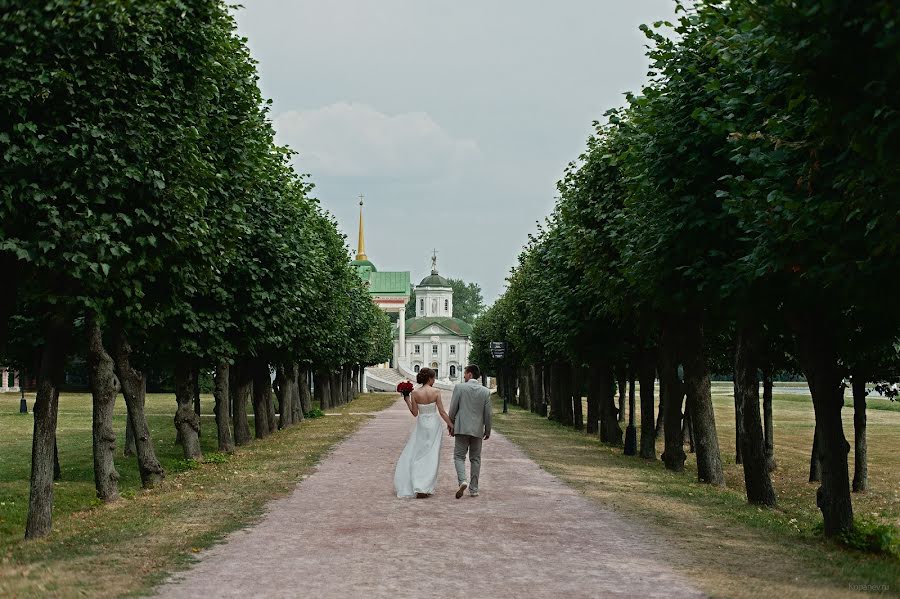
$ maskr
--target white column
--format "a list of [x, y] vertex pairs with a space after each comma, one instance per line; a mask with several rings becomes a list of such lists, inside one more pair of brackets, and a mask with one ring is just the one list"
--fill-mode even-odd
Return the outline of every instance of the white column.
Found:
[[0, 369], [0, 390], [4, 391], [8, 388], [7, 381], [7, 376], [8, 370], [5, 368]]
[[405, 326], [405, 307], [400, 310], [398, 323], [399, 323], [399, 355], [402, 359], [406, 357], [406, 349]]

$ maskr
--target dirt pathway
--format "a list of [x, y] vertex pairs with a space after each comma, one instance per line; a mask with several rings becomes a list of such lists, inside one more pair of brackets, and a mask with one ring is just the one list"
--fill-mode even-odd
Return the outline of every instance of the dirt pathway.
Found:
[[272, 503], [260, 524], [232, 534], [225, 542], [199, 555], [199, 563], [158, 588], [159, 596], [181, 598], [236, 597], [485, 597], [601, 597], [619, 595], [638, 597], [701, 597], [701, 593], [666, 566], [660, 546], [647, 531], [611, 512], [601, 509], [540, 468], [507, 439], [495, 433], [483, 448], [480, 497], [455, 499], [456, 480], [452, 460], [452, 439], [445, 437], [436, 495], [426, 500], [399, 500], [393, 496], [393, 468], [414, 421], [400, 400], [338, 446], [313, 475], [301, 483], [290, 497]]

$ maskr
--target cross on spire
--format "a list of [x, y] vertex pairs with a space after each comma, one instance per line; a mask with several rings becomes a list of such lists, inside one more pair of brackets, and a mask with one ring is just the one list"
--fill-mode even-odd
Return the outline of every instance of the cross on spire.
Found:
[[364, 195], [361, 193], [359, 196], [359, 204], [360, 208], [359, 219], [358, 246], [356, 260], [361, 261], [368, 260], [365, 251], [363, 215]]
[[434, 250], [433, 248], [432, 263], [432, 274], [436, 274], [438, 273], [437, 268], [437, 253], [436, 247]]

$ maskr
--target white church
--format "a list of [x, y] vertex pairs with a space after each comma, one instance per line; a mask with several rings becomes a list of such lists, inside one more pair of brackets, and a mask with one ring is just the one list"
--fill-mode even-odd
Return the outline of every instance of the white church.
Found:
[[437, 372], [436, 388], [449, 389], [462, 380], [470, 349], [471, 324], [453, 317], [453, 291], [448, 281], [438, 273], [436, 255], [432, 255], [431, 272], [412, 291], [415, 301], [415, 318], [406, 319], [406, 306], [410, 297], [410, 272], [380, 272], [365, 254], [363, 218], [363, 200], [360, 196], [360, 213], [357, 257], [352, 263], [361, 279], [366, 283], [373, 301], [386, 312], [398, 314], [393, 331], [394, 343], [392, 361], [380, 367], [367, 369], [368, 386], [373, 389], [392, 391], [400, 380], [415, 379], [416, 373], [423, 367], [429, 367]]
[[407, 369], [415, 373], [425, 365], [436, 371], [438, 380], [453, 383], [460, 381], [468, 359], [472, 327], [464, 321], [453, 317], [453, 291], [448, 281], [438, 274], [436, 263], [436, 257], [432, 257], [432, 273], [425, 277], [414, 290], [416, 317], [405, 322], [402, 330], [399, 325], [395, 330], [394, 362], [401, 371]]

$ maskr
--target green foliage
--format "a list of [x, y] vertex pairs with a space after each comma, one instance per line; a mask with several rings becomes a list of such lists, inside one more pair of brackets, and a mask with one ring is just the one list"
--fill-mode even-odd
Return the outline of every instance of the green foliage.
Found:
[[306, 418], [314, 419], [324, 417], [325, 413], [319, 408], [313, 408], [311, 411], [305, 414]]
[[[869, 516], [863, 516], [855, 519], [853, 528], [840, 533], [837, 538], [840, 543], [852, 549], [869, 553], [880, 554], [900, 558], [900, 534], [894, 525], [883, 523], [876, 519]], [[820, 524], [815, 528], [816, 533], [821, 534], [824, 527]]]
[[174, 459], [172, 465], [172, 469], [177, 472], [181, 471], [192, 470], [198, 469], [202, 467], [202, 463], [200, 461], [193, 459]]
[[467, 283], [461, 279], [450, 278], [448, 280], [453, 291], [453, 316], [471, 324], [475, 321], [485, 308], [481, 287], [478, 283]]
[[[565, 169], [555, 210], [527, 242], [507, 280], [507, 292], [475, 322], [473, 357], [494, 374], [499, 366], [487, 353], [490, 340], [510, 343], [505, 365], [567, 363], [578, 366], [599, 358], [633, 363], [636, 349], [657, 346], [663, 331], [679, 360], [686, 360], [682, 323], [690, 323], [698, 343], [689, 350], [719, 371], [733, 368], [735, 330], [749, 325], [761, 331], [761, 346], [753, 357], [763, 372], [802, 370], [828, 380], [813, 388], [818, 414], [835, 404], [826, 397], [844, 375], [889, 382], [900, 378], [898, 351], [899, 312], [893, 304], [900, 287], [900, 245], [895, 231], [900, 190], [900, 100], [893, 90], [900, 89], [900, 7], [895, 2], [707, 0], [679, 7], [676, 23], [640, 27], [648, 39], [649, 83], [598, 122], [584, 152]], [[834, 515], [851, 501], [844, 481], [826, 480]], [[843, 442], [823, 452], [838, 464]], [[816, 348], [800, 357], [795, 347]]]
[[204, 455], [204, 463], [225, 463], [229, 461], [229, 455], [224, 453], [218, 452], [212, 452]]

